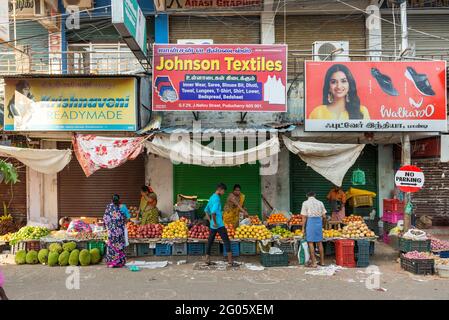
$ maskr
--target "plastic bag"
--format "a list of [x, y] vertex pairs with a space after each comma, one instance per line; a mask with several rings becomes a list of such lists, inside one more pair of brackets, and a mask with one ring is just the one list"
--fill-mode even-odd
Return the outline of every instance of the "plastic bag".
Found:
[[304, 265], [309, 261], [310, 257], [308, 245], [306, 240], [301, 240], [299, 244], [298, 255], [297, 254], [299, 264], [302, 265]]
[[411, 202], [407, 202], [407, 203], [404, 210], [405, 214], [410, 215], [412, 214], [413, 210], [413, 204]]
[[356, 169], [358, 170], [354, 170], [352, 174], [352, 184], [355, 185], [366, 185], [365, 172], [360, 169]]
[[248, 226], [252, 224], [251, 221], [251, 219], [249, 218], [245, 218], [247, 219], [243, 219], [239, 224], [240, 226], [243, 225], [248, 225]]
[[404, 233], [402, 237], [405, 239], [416, 240], [427, 240], [428, 238], [426, 232], [423, 231], [418, 229], [411, 229]]
[[125, 226], [124, 231], [125, 245], [126, 247], [129, 246], [128, 234], [128, 230]]

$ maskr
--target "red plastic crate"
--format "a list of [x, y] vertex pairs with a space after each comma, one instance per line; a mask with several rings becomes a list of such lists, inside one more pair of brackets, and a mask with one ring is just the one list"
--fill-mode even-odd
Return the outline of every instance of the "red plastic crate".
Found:
[[356, 265], [354, 253], [355, 245], [354, 240], [348, 240], [344, 239], [346, 240], [336, 240], [335, 243], [336, 260], [336, 264], [345, 267], [353, 268], [357, 266]]
[[404, 219], [404, 213], [395, 211], [384, 211], [382, 218], [383, 221], [388, 222], [393, 224], [397, 224], [398, 221]]
[[383, 199], [383, 210], [386, 211], [395, 212], [399, 212], [403, 213], [404, 212], [405, 202], [397, 199]]

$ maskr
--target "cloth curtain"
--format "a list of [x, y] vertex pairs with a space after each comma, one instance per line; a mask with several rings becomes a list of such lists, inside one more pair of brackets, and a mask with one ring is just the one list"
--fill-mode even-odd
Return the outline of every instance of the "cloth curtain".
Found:
[[13, 157], [32, 169], [38, 172], [46, 174], [54, 174], [60, 171], [70, 162], [72, 155], [71, 150], [43, 149], [20, 148], [7, 146], [0, 146], [0, 156], [5, 157]]
[[142, 151], [144, 138], [140, 137], [136, 138], [127, 138], [105, 137], [97, 136], [93, 135], [75, 134], [72, 139], [75, 154], [86, 176], [88, 177], [101, 168], [111, 169], [120, 166], [128, 160], [134, 160]]
[[285, 136], [284, 135], [283, 140], [286, 146], [292, 153], [296, 154], [314, 170], [337, 186], [341, 186], [345, 175], [355, 162], [359, 156], [365, 145], [363, 144], [339, 144], [319, 143], [294, 141]]
[[[178, 163], [194, 164], [213, 167], [230, 166], [240, 165], [258, 160], [265, 159], [278, 153], [280, 150], [279, 140], [277, 136], [265, 141], [254, 147], [242, 151], [232, 152], [218, 151], [209, 147], [205, 146], [198, 142], [191, 139], [189, 135], [182, 136], [182, 138], [174, 140], [170, 136], [158, 135], [151, 140], [144, 143], [148, 153], [152, 153], [171, 160]], [[176, 134], [176, 138], [181, 137]]]

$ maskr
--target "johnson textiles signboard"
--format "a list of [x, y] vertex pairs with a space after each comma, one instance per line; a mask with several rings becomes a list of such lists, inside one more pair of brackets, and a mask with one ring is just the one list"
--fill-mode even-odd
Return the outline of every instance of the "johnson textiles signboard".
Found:
[[442, 131], [447, 132], [446, 61], [432, 61], [370, 62], [316, 62], [308, 61], [305, 65], [305, 131]]
[[5, 90], [4, 131], [136, 131], [136, 106], [137, 102], [136, 93], [136, 78], [5, 78]]
[[286, 112], [287, 49], [286, 45], [171, 45], [154, 45], [153, 72], [153, 111], [224, 111], [255, 112]]

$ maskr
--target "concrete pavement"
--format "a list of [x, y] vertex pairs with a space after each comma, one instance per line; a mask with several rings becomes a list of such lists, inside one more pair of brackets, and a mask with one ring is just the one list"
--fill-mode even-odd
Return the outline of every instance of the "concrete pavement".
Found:
[[[379, 285], [387, 291], [369, 289], [369, 283], [376, 281], [375, 274], [366, 273], [366, 269], [345, 269], [332, 276], [317, 276], [304, 274], [311, 269], [295, 265], [288, 268], [272, 268], [261, 271], [252, 271], [245, 269], [226, 271], [193, 271], [193, 265], [198, 259], [188, 258], [188, 264], [176, 265], [176, 261], [185, 259], [185, 257], [171, 258], [172, 264], [165, 268], [161, 269], [132, 272], [126, 269], [108, 269], [103, 265], [99, 265], [80, 268], [80, 289], [67, 289], [66, 282], [70, 274], [66, 274], [66, 268], [62, 267], [5, 265], [0, 266], [6, 278], [5, 290], [10, 299], [153, 299], [192, 299], [196, 300], [207, 299], [373, 299], [449, 299], [449, 280], [433, 276], [417, 276], [401, 270], [397, 258], [397, 253], [384, 244], [378, 243], [372, 263], [379, 267]], [[238, 261], [257, 262], [256, 258], [239, 258]], [[164, 257], [153, 257], [146, 260], [161, 261]], [[328, 258], [326, 263], [332, 263], [332, 258]]]

